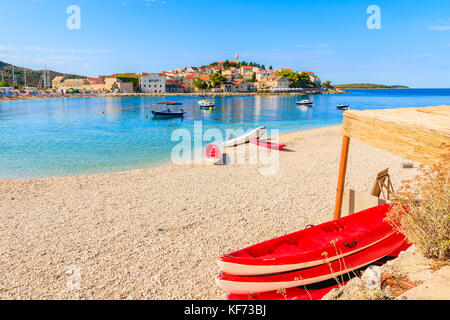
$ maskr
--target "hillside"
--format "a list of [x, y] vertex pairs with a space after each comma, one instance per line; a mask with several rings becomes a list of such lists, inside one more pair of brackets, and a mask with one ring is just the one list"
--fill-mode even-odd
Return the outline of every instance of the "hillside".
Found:
[[406, 89], [410, 87], [399, 85], [387, 85], [368, 83], [353, 83], [351, 84], [344, 84], [332, 85], [336, 88], [345, 89]]
[[[13, 68], [14, 66], [14, 71], [16, 78], [16, 86], [24, 86], [25, 84], [24, 69], [26, 73], [27, 82], [27, 86], [32, 87], [38, 87], [42, 77], [43, 71], [41, 70], [33, 70], [17, 66], [12, 65], [2, 61], [0, 61], [0, 69], [3, 73], [4, 82], [9, 83], [12, 87], [13, 83]], [[50, 81], [57, 76], [61, 76], [65, 75], [65, 74], [50, 70], [49, 73], [50, 77]], [[85, 78], [77, 75], [70, 75], [69, 73], [68, 77], [81, 78]], [[0, 73], [0, 81], [2, 81], [1, 72]]]

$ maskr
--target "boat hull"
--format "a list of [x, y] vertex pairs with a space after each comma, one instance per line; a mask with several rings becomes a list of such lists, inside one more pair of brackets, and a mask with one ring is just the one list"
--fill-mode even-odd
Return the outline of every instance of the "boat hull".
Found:
[[[334, 279], [306, 286], [289, 288], [285, 290], [281, 290], [258, 293], [250, 294], [229, 294], [227, 297], [228, 300], [320, 300], [329, 292], [335, 288], [346, 285], [349, 280], [358, 275], [351, 273], [338, 278], [339, 283]], [[396, 258], [403, 251], [407, 250], [412, 245], [408, 243], [405, 243], [396, 250], [392, 252], [386, 257], [388, 259], [380, 259], [373, 263], [375, 265], [383, 265], [388, 261]]]
[[230, 147], [234, 146], [248, 142], [251, 138], [257, 139], [262, 136], [266, 132], [266, 128], [263, 126], [261, 126], [239, 137], [228, 140], [223, 143], [224, 148], [225, 147]]
[[279, 150], [283, 149], [286, 145], [285, 144], [281, 144], [273, 143], [269, 141], [256, 139], [249, 139], [249, 142], [253, 144], [271, 149]]
[[299, 105], [311, 105], [314, 103], [311, 101], [297, 101], [296, 104]]
[[152, 111], [152, 114], [154, 118], [180, 118], [184, 117], [184, 112], [158, 112]]
[[326, 264], [322, 264], [315, 267], [284, 273], [261, 276], [241, 276], [231, 275], [223, 273], [216, 277], [216, 282], [219, 287], [230, 294], [249, 294], [279, 290], [291, 288], [321, 282], [350, 272], [372, 263], [388, 255], [402, 246], [405, 242], [406, 238], [401, 233], [396, 233], [366, 249], [344, 258]]

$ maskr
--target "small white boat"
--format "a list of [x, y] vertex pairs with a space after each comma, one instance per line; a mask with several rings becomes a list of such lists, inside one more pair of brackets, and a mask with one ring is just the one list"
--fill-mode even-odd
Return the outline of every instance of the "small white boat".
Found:
[[204, 98], [200, 100], [199, 99], [198, 103], [200, 107], [208, 108], [216, 106], [215, 105], [215, 103], [212, 99]]
[[308, 99], [304, 99], [306, 100], [297, 101], [296, 104], [299, 105], [309, 105], [313, 104], [313, 101], [312, 101]]
[[339, 104], [335, 107], [337, 107], [337, 109], [343, 110], [347, 110], [349, 107], [349, 105], [347, 104]]
[[223, 143], [223, 147], [229, 147], [234, 146], [245, 143], [249, 141], [249, 139], [257, 139], [261, 137], [266, 131], [266, 127], [265, 126], [261, 126], [239, 137], [230, 139], [226, 141]]

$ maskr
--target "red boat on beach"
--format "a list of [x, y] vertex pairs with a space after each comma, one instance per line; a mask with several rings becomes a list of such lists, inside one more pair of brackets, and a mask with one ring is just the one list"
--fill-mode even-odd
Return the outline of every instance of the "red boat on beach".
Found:
[[[250, 294], [229, 294], [227, 297], [228, 300], [320, 300], [329, 292], [335, 288], [345, 286], [350, 279], [360, 275], [357, 275], [365, 269], [360, 269], [358, 271], [338, 277], [337, 281], [333, 279], [310, 285], [303, 286], [274, 291]], [[407, 250], [412, 245], [409, 243], [405, 243], [396, 250], [392, 252], [387, 256], [373, 263], [373, 265], [383, 265], [388, 261], [396, 258], [403, 251]]]
[[219, 287], [225, 291], [232, 294], [249, 294], [280, 290], [316, 283], [337, 277], [355, 270], [372, 263], [388, 255], [399, 248], [404, 244], [406, 239], [404, 235], [397, 232], [380, 241], [366, 249], [353, 254], [344, 258], [339, 259], [332, 262], [308, 268], [282, 273], [258, 276], [239, 276], [222, 273], [216, 277], [216, 282]]
[[220, 271], [232, 275], [260, 275], [284, 272], [317, 266], [334, 261], [367, 249], [384, 240], [395, 233], [393, 229], [384, 219], [389, 208], [389, 204], [378, 206], [335, 220], [331, 221], [271, 240], [266, 241], [244, 249], [227, 254], [218, 260]]
[[249, 142], [253, 144], [271, 149], [281, 150], [282, 149], [287, 146], [286, 145], [286, 144], [271, 143], [273, 142], [267, 140], [251, 139], [250, 139]]

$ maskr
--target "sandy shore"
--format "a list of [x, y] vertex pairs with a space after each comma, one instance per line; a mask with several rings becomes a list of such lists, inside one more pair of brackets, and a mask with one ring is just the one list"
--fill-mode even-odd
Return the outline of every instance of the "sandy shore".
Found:
[[[222, 254], [301, 229], [310, 224], [317, 224], [332, 219], [341, 142], [340, 127], [336, 126], [282, 135], [281, 139], [293, 152], [280, 152], [280, 170], [274, 175], [260, 175], [261, 164], [232, 164], [220, 166], [201, 164], [167, 165], [155, 168], [110, 174], [26, 180], [0, 180], [0, 299], [223, 299], [226, 295], [215, 285], [214, 278], [218, 271], [216, 260]], [[412, 177], [416, 172], [416, 166], [412, 169], [401, 168], [405, 159], [352, 140], [350, 147], [347, 180], [347, 186], [362, 192], [370, 192], [376, 173], [389, 166], [395, 188], [403, 179]]]

